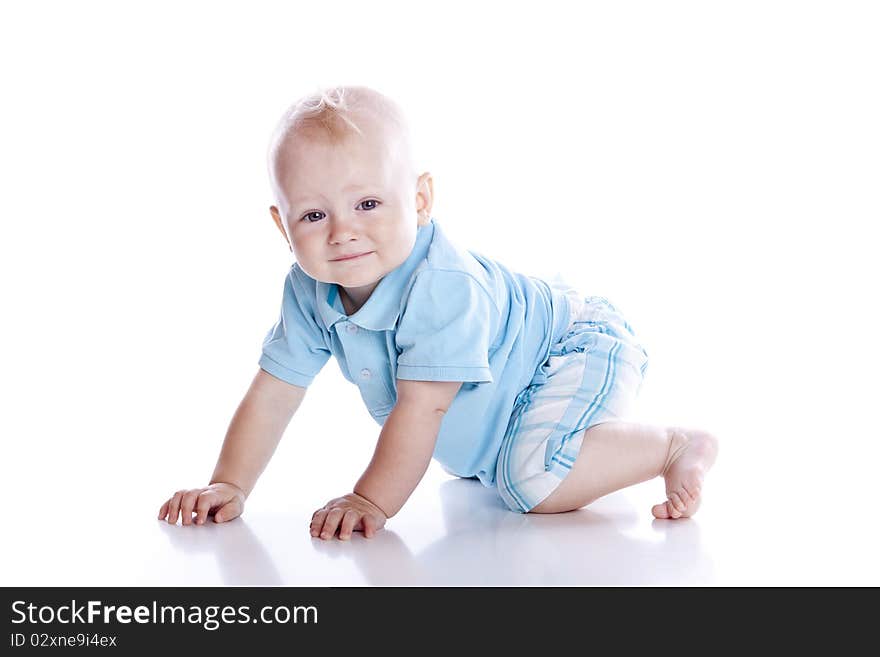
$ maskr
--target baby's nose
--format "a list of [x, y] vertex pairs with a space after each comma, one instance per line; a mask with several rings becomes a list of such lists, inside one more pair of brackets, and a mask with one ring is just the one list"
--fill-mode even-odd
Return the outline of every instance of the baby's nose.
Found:
[[349, 241], [357, 238], [358, 233], [357, 222], [353, 219], [346, 217], [341, 218], [334, 218], [330, 220], [330, 234], [329, 238], [331, 242], [336, 242]]

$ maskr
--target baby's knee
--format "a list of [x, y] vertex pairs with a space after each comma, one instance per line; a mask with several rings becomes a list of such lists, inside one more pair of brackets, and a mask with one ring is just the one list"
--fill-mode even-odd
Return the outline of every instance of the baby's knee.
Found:
[[528, 513], [547, 514], [563, 513], [580, 509], [593, 503], [598, 498], [586, 499], [581, 498], [573, 499], [569, 497], [557, 496], [552, 495], [531, 509]]

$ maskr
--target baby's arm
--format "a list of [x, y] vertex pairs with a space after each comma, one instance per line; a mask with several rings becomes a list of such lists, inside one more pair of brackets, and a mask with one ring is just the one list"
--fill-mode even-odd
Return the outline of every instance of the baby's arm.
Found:
[[[384, 523], [384, 518], [390, 518], [400, 510], [423, 476], [430, 462], [443, 417], [461, 386], [461, 382], [444, 382], [397, 380], [398, 400], [384, 424], [371, 462], [353, 489], [353, 494], [333, 500], [313, 515], [310, 534], [331, 539], [339, 526], [339, 539], [347, 540], [353, 530], [362, 528], [368, 538]], [[373, 506], [383, 515], [374, 526]]]
[[209, 487], [179, 491], [164, 503], [159, 513], [159, 519], [167, 518], [169, 523], [176, 523], [179, 512], [182, 518], [182, 524], [191, 524], [193, 511], [197, 512], [196, 524], [202, 524], [211, 511], [223, 509], [221, 518], [215, 517], [215, 521], [226, 521], [240, 515], [245, 501], [275, 450], [286, 428], [305, 395], [306, 388], [289, 384], [260, 369], [234, 415], [229, 427]]

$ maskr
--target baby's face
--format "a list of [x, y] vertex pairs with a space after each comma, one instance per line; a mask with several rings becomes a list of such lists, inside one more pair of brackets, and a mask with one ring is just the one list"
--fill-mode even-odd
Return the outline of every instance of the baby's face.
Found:
[[341, 285], [358, 307], [363, 304], [383, 277], [405, 261], [414, 246], [418, 225], [430, 221], [430, 174], [425, 174], [417, 180], [406, 157], [397, 157], [395, 140], [378, 128], [363, 125], [364, 136], [352, 135], [343, 142], [335, 144], [320, 136], [311, 138], [301, 135], [289, 141], [276, 158], [277, 192], [280, 208], [273, 208], [273, 217], [286, 236], [299, 264], [308, 275], [317, 280]]

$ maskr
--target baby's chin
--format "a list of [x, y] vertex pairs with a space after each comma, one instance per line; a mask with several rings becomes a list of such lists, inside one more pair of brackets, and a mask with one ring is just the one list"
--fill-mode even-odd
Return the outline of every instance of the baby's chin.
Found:
[[362, 277], [337, 277], [332, 282], [337, 284], [342, 287], [348, 289], [355, 289], [369, 287], [374, 287], [384, 277], [382, 276]]
[[360, 287], [377, 282], [377, 277], [375, 273], [371, 275], [365, 272], [353, 272], [349, 274], [342, 274], [339, 272], [335, 272], [320, 270], [317, 271], [309, 267], [305, 266], [300, 261], [299, 265], [303, 272], [317, 281], [327, 284], [337, 284], [343, 287]]
[[316, 280], [328, 284], [336, 284], [342, 287], [354, 289], [370, 286], [375, 286], [384, 276], [376, 272], [369, 273], [363, 272], [353, 272], [349, 274], [331, 273], [327, 272], [317, 273], [313, 273], [303, 268], [304, 272]]

